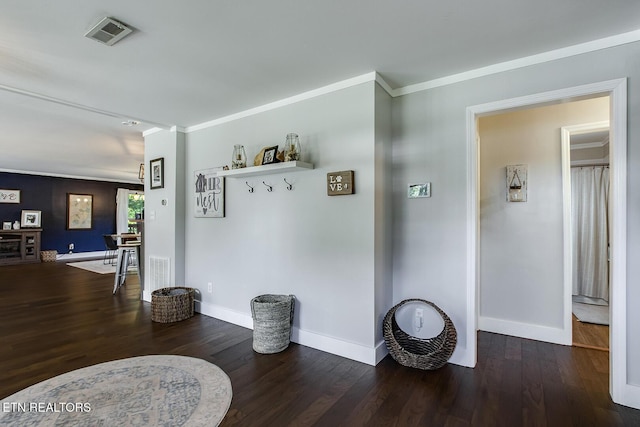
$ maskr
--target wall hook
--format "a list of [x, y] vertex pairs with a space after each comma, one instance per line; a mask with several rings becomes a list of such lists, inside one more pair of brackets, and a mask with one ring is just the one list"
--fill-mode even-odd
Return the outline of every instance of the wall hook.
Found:
[[273, 187], [272, 186], [267, 184], [263, 181], [263, 184], [267, 187], [267, 191], [270, 192], [274, 191], [273, 190]]
[[254, 187], [251, 186], [251, 184], [250, 186], [246, 180], [245, 183], [249, 188], [249, 193], [253, 193], [254, 191]]
[[291, 191], [293, 187], [292, 188], [292, 184], [287, 181], [286, 178], [283, 178], [284, 181], [287, 185], [287, 190]]

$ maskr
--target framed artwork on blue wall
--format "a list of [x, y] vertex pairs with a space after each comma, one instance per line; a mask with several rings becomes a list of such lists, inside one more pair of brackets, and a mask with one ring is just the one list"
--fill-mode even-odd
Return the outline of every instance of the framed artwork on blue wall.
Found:
[[16, 203], [16, 204], [20, 203], [20, 190], [6, 189], [0, 189], [0, 203]]
[[67, 193], [67, 230], [88, 230], [92, 228], [93, 212], [93, 195], [89, 194], [79, 194]]
[[41, 211], [37, 210], [21, 210], [21, 219], [20, 228], [41, 228]]

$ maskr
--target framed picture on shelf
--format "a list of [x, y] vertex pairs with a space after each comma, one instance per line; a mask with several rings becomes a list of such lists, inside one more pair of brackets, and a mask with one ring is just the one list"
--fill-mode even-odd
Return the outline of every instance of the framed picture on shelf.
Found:
[[2, 223], [2, 230], [11, 230], [12, 228], [12, 223], [10, 221], [6, 221]]
[[22, 210], [21, 215], [21, 228], [41, 228], [41, 211], [37, 210]]
[[20, 190], [6, 189], [0, 189], [0, 203], [13, 203], [17, 204], [20, 203]]
[[67, 193], [67, 230], [88, 230], [92, 228], [93, 208], [93, 196], [90, 194], [79, 194]]
[[270, 147], [265, 148], [265, 149], [262, 161], [262, 165], [270, 164], [278, 162], [277, 161], [277, 157], [276, 159], [278, 146], [274, 146]]
[[164, 188], [164, 158], [158, 158], [150, 161], [150, 172], [151, 174], [150, 189], [157, 189]]

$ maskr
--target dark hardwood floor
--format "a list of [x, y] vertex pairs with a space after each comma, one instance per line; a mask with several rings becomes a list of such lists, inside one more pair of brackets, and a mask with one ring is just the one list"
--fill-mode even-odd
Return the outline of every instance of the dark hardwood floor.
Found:
[[423, 371], [402, 367], [388, 357], [374, 367], [294, 344], [285, 351], [274, 355], [262, 355], [252, 352], [252, 331], [201, 315], [173, 324], [158, 324], [150, 321], [150, 305], [139, 301], [138, 277], [131, 275], [123, 291], [115, 296], [111, 294], [113, 275], [100, 275], [57, 263], [0, 267], [0, 399], [35, 383], [68, 371], [109, 360], [148, 354], [177, 354], [202, 358], [221, 367], [230, 376], [233, 387], [233, 400], [223, 426], [354, 426], [365, 425], [388, 426], [640, 426], [640, 411], [613, 404], [608, 393], [608, 352], [561, 346], [487, 333], [479, 333], [479, 359], [476, 369], [448, 365], [437, 371]]

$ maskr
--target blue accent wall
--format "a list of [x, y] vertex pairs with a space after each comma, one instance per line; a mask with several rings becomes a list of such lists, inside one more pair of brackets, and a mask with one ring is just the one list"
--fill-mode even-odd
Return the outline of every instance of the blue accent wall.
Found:
[[[42, 229], [41, 250], [57, 250], [59, 254], [68, 252], [68, 245], [73, 242], [75, 246], [74, 252], [87, 252], [105, 250], [103, 234], [112, 234], [116, 232], [116, 193], [118, 188], [126, 188], [131, 190], [144, 191], [143, 186], [134, 184], [64, 178], [34, 175], [0, 172], [0, 189], [9, 189], [20, 190], [21, 203], [17, 204], [0, 203], [0, 221], [20, 221], [21, 210], [42, 210], [41, 223]], [[66, 230], [67, 193], [82, 194], [93, 194], [93, 213], [92, 230]]]

